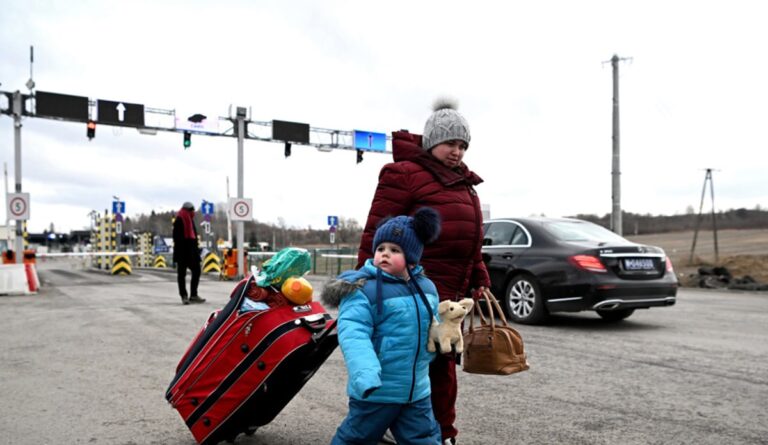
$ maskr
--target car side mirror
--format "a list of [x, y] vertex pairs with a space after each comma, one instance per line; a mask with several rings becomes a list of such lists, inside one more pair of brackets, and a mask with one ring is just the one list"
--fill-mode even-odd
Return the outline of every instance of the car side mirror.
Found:
[[493, 239], [485, 237], [487, 238], [483, 238], [482, 246], [488, 246], [492, 245], [492, 240]]

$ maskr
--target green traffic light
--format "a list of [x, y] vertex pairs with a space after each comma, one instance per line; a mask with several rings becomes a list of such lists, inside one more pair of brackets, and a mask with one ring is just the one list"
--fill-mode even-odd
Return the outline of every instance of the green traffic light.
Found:
[[191, 133], [185, 130], [184, 135], [183, 145], [185, 149], [189, 148], [191, 145]]

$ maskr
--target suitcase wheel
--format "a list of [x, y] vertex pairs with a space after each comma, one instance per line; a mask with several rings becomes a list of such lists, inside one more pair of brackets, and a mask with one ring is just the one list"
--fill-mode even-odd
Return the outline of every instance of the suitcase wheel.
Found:
[[253, 436], [258, 429], [258, 427], [248, 427], [244, 432], [246, 436]]

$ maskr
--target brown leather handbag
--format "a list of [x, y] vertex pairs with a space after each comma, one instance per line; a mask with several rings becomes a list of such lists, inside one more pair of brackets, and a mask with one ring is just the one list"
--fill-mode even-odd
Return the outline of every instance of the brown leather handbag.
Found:
[[[519, 333], [509, 325], [498, 302], [489, 290], [485, 290], [482, 294], [487, 306], [488, 319], [483, 313], [478, 304], [474, 305], [469, 316], [470, 321], [468, 331], [464, 333], [463, 370], [468, 373], [502, 375], [507, 375], [527, 370], [529, 366], [524, 349], [523, 341]], [[480, 327], [474, 327], [475, 312], [479, 315]], [[498, 326], [495, 320], [494, 306], [502, 322]]]

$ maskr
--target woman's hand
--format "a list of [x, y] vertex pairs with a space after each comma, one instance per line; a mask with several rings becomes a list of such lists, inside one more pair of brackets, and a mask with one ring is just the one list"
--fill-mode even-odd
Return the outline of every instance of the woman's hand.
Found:
[[487, 289], [486, 287], [482, 286], [471, 291], [471, 295], [472, 299], [476, 301], [484, 297], [484, 294]]

